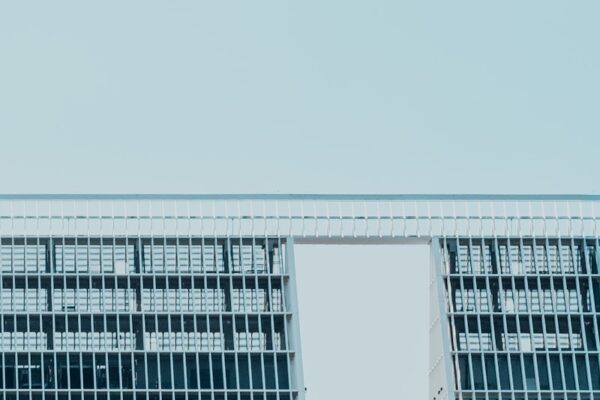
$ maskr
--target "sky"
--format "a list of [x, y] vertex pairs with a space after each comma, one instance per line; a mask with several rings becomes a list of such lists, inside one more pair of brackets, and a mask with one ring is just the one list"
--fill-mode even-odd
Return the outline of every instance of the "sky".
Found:
[[429, 248], [425, 245], [375, 245], [367, 246], [297, 245], [295, 255], [304, 374], [307, 400], [334, 399], [362, 400], [367, 399], [429, 399], [428, 363], [429, 331]]
[[[0, 153], [1, 193], [561, 193], [599, 193], [597, 178], [600, 118], [600, 26], [598, 1], [451, 1], [236, 1], [202, 2], [116, 1], [88, 2], [60, 1], [0, 2]], [[301, 308], [314, 311], [301, 314], [304, 335], [311, 339], [327, 314], [317, 306], [328, 299], [318, 285], [335, 284], [346, 267], [350, 272], [340, 291], [358, 289], [380, 297], [376, 284], [363, 286], [365, 271], [379, 267], [397, 281], [405, 279], [401, 265], [414, 263], [417, 250], [407, 248], [359, 249], [362, 253], [347, 257], [356, 250], [309, 248], [298, 251]], [[326, 384], [314, 381], [335, 368], [314, 360], [323, 358], [326, 341], [315, 338], [304, 344], [310, 399], [328, 398]], [[382, 391], [393, 397], [399, 381], [374, 375], [372, 365], [363, 366], [364, 387], [378, 381]], [[394, 302], [382, 301], [369, 316], [394, 316]], [[397, 325], [384, 319], [380, 326], [388, 335]], [[402, 253], [408, 262], [389, 264], [391, 256]], [[370, 255], [368, 268], [354, 261]], [[357, 318], [351, 314], [339, 327]], [[393, 355], [402, 360], [399, 346]], [[357, 341], [366, 331], [354, 333]]]

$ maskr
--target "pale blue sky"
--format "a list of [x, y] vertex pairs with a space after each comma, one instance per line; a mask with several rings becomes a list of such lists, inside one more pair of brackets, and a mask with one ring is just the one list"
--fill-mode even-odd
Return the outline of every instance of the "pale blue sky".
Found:
[[[177, 2], [137, 1], [18, 1], [0, 3], [0, 154], [1, 192], [388, 192], [485, 192], [489, 193], [564, 192], [600, 193], [597, 182], [600, 117], [600, 3], [596, 1], [500, 1], [330, 1], [181, 1]], [[388, 252], [378, 256], [370, 249], [339, 264], [337, 257], [315, 248], [301, 255], [301, 306], [312, 312], [303, 314], [303, 330], [320, 326], [319, 303], [328, 297], [318, 290], [317, 278], [333, 283], [343, 267], [362, 272], [366, 266], [357, 262], [368, 253], [372, 263], [390, 265]], [[306, 360], [314, 369], [307, 373], [312, 400], [334, 396], [322, 375], [336, 369], [324, 361], [327, 344], [312, 333], [305, 345]], [[345, 282], [348, 292], [363, 285], [365, 276], [355, 272]], [[364, 387], [380, 378], [369, 363], [364, 370]], [[395, 315], [397, 308], [387, 302], [374, 309], [384, 316]], [[387, 380], [378, 394], [388, 393], [403, 382]], [[391, 268], [383, 279], [401, 279], [400, 269]], [[397, 318], [384, 332], [391, 336], [400, 322]], [[399, 348], [386, 354], [399, 360], [404, 353]], [[337, 265], [324, 276], [318, 274], [328, 264]], [[371, 294], [382, 295], [374, 283]], [[411, 264], [412, 256], [397, 265]]]
[[0, 167], [3, 172], [3, 191], [242, 192], [597, 192], [595, 182], [600, 102], [599, 2], [541, 1], [465, 2], [343, 1], [174, 2], [136, 1], [71, 2], [57, 1], [2, 2], [0, 6], [0, 128], [3, 140]]

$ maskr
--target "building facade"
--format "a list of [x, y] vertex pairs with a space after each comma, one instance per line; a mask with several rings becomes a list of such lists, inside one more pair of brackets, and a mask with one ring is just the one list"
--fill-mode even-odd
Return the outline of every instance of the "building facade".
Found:
[[600, 197], [588, 196], [233, 195], [3, 195], [0, 200], [0, 400], [27, 399], [133, 400], [137, 399], [284, 400], [305, 399], [295, 277], [294, 250], [295, 243], [416, 244], [430, 245], [430, 399], [600, 399], [600, 275], [598, 271], [598, 219], [594, 213]]

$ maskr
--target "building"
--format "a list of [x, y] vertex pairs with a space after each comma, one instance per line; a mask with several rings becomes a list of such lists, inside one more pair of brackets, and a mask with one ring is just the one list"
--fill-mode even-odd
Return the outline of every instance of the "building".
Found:
[[294, 257], [294, 243], [416, 243], [430, 246], [430, 399], [600, 399], [600, 275], [598, 271], [598, 219], [595, 214], [600, 196], [313, 195], [0, 195], [0, 400], [27, 399], [130, 400], [136, 399], [285, 400], [305, 398], [298, 320]]

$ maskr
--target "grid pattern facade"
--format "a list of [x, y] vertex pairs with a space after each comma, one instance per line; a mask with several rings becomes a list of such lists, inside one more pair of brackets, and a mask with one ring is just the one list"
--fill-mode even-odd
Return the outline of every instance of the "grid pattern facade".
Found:
[[68, 236], [4, 237], [0, 239], [0, 400], [39, 399], [139, 400], [143, 399], [282, 400], [298, 398], [292, 375], [294, 352], [289, 337], [291, 313], [287, 305], [290, 280], [286, 259], [286, 240], [276, 237], [251, 238], [205, 237], [125, 237], [116, 235], [111, 237], [76, 237]]
[[145, 399], [194, 400], [288, 400], [305, 398], [293, 251], [294, 243], [340, 244], [403, 243], [430, 245], [430, 399], [545, 400], [600, 399], [598, 238], [600, 234], [600, 196], [583, 195], [0, 195], [0, 400], [32, 399], [139, 400]]
[[598, 240], [577, 238], [471, 238], [441, 239], [441, 266], [446, 309], [444, 315], [448, 322], [455, 398], [466, 399], [600, 399], [600, 313], [600, 277], [598, 267]]

